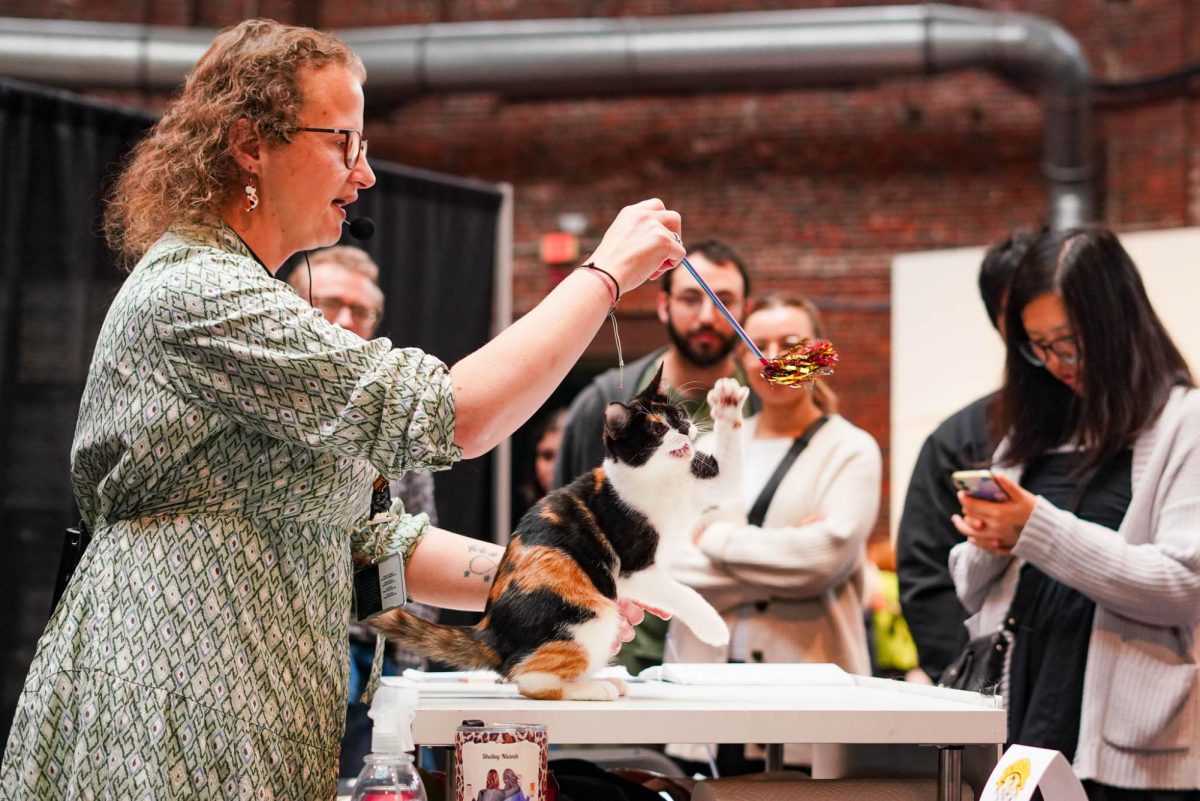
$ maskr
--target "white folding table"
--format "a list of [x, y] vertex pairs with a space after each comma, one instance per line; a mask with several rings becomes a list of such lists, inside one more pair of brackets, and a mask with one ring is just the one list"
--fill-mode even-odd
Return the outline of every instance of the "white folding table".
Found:
[[612, 702], [536, 701], [520, 697], [512, 684], [440, 684], [423, 686], [413, 725], [414, 742], [423, 746], [446, 746], [454, 743], [456, 729], [466, 719], [486, 722], [545, 724], [551, 744], [759, 743], [768, 745], [768, 768], [779, 766], [784, 743], [843, 744], [912, 744], [938, 747], [938, 801], [960, 801], [963, 746], [1003, 744], [1006, 731], [1006, 714], [998, 700], [971, 693], [857, 676], [849, 684], [837, 686], [695, 686], [653, 682], [632, 683], [629, 695]]

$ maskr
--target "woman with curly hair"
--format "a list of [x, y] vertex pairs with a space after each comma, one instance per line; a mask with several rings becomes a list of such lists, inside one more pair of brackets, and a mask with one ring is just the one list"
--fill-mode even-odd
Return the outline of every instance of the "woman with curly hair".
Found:
[[94, 536], [41, 639], [22, 693], [0, 772], [0, 795], [7, 799], [90, 798], [333, 798], [343, 717], [352, 556], [403, 555], [410, 597], [437, 605], [481, 609], [488, 586], [464, 568], [482, 547], [498, 558], [500, 548], [439, 530], [393, 505], [364, 525], [378, 477], [397, 478], [408, 470], [435, 470], [488, 451], [536, 411], [585, 349], [621, 290], [630, 290], [682, 258], [679, 216], [652, 200], [623, 209], [591, 258], [596, 269], [578, 270], [516, 324], [452, 367], [414, 349], [394, 349], [386, 339], [367, 341], [328, 322], [273, 274], [292, 253], [337, 242], [349, 205], [375, 181], [362, 137], [365, 67], [344, 42], [321, 32], [254, 19], [222, 32], [188, 77], [182, 92], [130, 158], [106, 213], [109, 241], [132, 268], [102, 327], [81, 404], [72, 454], [72, 476], [79, 510]]

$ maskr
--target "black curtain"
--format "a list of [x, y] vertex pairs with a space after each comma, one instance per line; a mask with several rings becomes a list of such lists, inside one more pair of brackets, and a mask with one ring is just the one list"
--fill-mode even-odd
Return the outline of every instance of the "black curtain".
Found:
[[[396, 347], [419, 347], [451, 365], [488, 340], [492, 329], [498, 225], [502, 195], [495, 187], [415, 170], [372, 164], [379, 181], [349, 209], [350, 217], [369, 216], [376, 224], [376, 235], [365, 244], [343, 237], [345, 244], [355, 244], [367, 250], [380, 266], [380, 283], [385, 295], [385, 312], [377, 334], [390, 338]], [[489, 455], [434, 474], [440, 527], [486, 540], [492, 539], [492, 484], [495, 460]]]
[[[37, 639], [47, 621], [64, 528], [77, 518], [69, 476], [69, 453], [79, 401], [101, 321], [123, 278], [100, 236], [101, 199], [124, 154], [155, 120], [147, 114], [85, 100], [73, 94], [0, 80], [0, 614], [0, 743], [4, 742]], [[375, 219], [378, 234], [365, 246], [380, 265], [388, 305], [381, 331], [399, 346], [419, 346], [451, 363], [486, 341], [490, 332], [497, 228], [502, 195], [496, 188], [373, 161], [380, 182], [353, 209]], [[445, 527], [484, 538], [490, 535], [491, 459], [480, 459], [438, 475], [438, 510]]]
[[[503, 194], [493, 185], [372, 161], [378, 182], [347, 210], [349, 219], [365, 216], [375, 221], [375, 235], [365, 243], [354, 240], [346, 231], [340, 243], [365, 249], [380, 267], [380, 284], [385, 296], [385, 311], [376, 335], [388, 337], [396, 347], [418, 347], [451, 365], [491, 338], [498, 223]], [[435, 495], [440, 527], [484, 540], [492, 540], [492, 484], [495, 468], [491, 455], [434, 474]], [[291, 258], [278, 275], [285, 280], [292, 269], [306, 269], [301, 254]]]

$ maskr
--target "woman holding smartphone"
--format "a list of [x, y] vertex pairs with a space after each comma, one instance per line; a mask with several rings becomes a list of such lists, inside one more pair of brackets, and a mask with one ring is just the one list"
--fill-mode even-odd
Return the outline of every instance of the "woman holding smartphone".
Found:
[[1019, 265], [1010, 290], [1006, 321], [1007, 371], [993, 423], [1002, 440], [996, 454], [995, 479], [1009, 499], [989, 502], [960, 491], [962, 513], [952, 519], [967, 541], [954, 548], [949, 559], [960, 600], [977, 615], [975, 631], [982, 634], [1009, 616], [1017, 621], [1008, 688], [1010, 742], [1056, 749], [1071, 760], [1091, 799], [1200, 799], [1200, 692], [1197, 688], [1200, 622], [1200, 398], [1184, 360], [1152, 308], [1133, 262], [1111, 231], [1078, 229], [1042, 234]]

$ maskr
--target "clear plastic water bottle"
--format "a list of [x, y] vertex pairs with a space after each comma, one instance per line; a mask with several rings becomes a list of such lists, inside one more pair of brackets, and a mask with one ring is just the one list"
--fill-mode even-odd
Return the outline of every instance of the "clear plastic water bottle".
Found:
[[427, 797], [421, 780], [411, 756], [405, 753], [372, 753], [364, 758], [364, 767], [357, 778], [350, 801], [426, 801]]
[[364, 767], [357, 778], [350, 801], [427, 801], [426, 793], [410, 752], [414, 749], [411, 731], [411, 724], [419, 697], [416, 685], [403, 679], [386, 679], [377, 691], [368, 714], [373, 721], [372, 734], [372, 752], [364, 758]]

